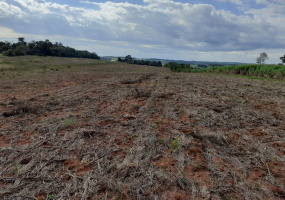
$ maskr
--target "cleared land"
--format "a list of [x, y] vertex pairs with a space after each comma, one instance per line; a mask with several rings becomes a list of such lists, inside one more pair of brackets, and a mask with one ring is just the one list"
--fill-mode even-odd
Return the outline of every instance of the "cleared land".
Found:
[[0, 199], [152, 199], [214, 199], [285, 199], [285, 81], [254, 80], [238, 77], [207, 74], [171, 73], [170, 69], [121, 64], [108, 64], [98, 61], [79, 59], [45, 58], [35, 57], [9, 58], [0, 56]]

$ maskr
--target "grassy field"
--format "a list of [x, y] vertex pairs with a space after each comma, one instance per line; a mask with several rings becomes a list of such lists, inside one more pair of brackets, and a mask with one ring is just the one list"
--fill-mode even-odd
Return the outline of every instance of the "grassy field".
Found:
[[38, 74], [43, 74], [50, 71], [57, 71], [76, 67], [92, 65], [98, 65], [107, 64], [108, 62], [97, 60], [90, 59], [74, 58], [51, 57], [28, 56], [10, 57], [0, 55], [0, 79], [6, 79], [13, 78], [19, 76], [31, 74], [35, 73]]
[[165, 68], [110, 63], [85, 59], [70, 59], [42, 57], [27, 57], [11, 58], [1, 57], [0, 68], [2, 73], [0, 81], [0, 199], [35, 199], [39, 200], [54, 199], [110, 199], [115, 200], [134, 199], [180, 200], [193, 199], [234, 200], [285, 199], [285, 82], [279, 82], [203, 73], [174, 73]]
[[269, 78], [284, 79], [285, 77], [285, 66], [279, 65], [255, 65], [250, 65], [230, 66], [219, 67], [215, 67], [200, 69], [193, 70], [193, 72], [201, 72], [220, 73], [231, 74], [248, 76], [253, 77], [260, 77]]

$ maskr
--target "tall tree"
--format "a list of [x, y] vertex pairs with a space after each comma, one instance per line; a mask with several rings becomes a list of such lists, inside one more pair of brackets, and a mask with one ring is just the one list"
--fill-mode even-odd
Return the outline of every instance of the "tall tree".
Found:
[[18, 39], [18, 41], [17, 45], [27, 45], [27, 42], [25, 42], [25, 38], [24, 37], [20, 37], [16, 39]]
[[125, 62], [129, 64], [132, 64], [133, 63], [133, 59], [132, 59], [131, 55], [127, 55], [125, 58]]
[[17, 38], [19, 43], [24, 43], [25, 42], [25, 38], [24, 37], [20, 37], [18, 38]]
[[256, 63], [259, 64], [265, 64], [265, 60], [269, 58], [268, 57], [267, 53], [263, 52], [264, 53], [260, 53], [260, 56], [256, 58]]
[[285, 54], [282, 58], [281, 56], [280, 58], [283, 64], [284, 62], [285, 64]]

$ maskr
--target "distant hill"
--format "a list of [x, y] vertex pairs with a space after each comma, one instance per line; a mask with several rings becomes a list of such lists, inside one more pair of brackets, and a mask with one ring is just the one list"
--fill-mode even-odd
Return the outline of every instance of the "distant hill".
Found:
[[[133, 56], [133, 59], [145, 60], [154, 61], [162, 61], [160, 62], [164, 65], [170, 62], [173, 62], [181, 64], [188, 64], [193, 65], [197, 67], [201, 67], [204, 68], [212, 66], [235, 66], [244, 64], [248, 64], [247, 63], [231, 62], [219, 62], [201, 61], [194, 61], [176, 60], [167, 59], [151, 58], [134, 58]], [[103, 56], [99, 58], [102, 60], [110, 61], [114, 61], [118, 59], [118, 57], [110, 56]], [[120, 58], [124, 58], [123, 56]]]

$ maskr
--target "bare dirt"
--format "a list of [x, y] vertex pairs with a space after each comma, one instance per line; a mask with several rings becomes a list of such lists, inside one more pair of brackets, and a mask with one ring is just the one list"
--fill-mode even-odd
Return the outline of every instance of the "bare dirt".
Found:
[[285, 199], [285, 81], [252, 80], [240, 77], [203, 74], [172, 73], [168, 69], [133, 65], [98, 65], [48, 71], [44, 73], [33, 73], [2, 80], [0, 84], [0, 199], [35, 199], [39, 200], [50, 199], [155, 199], [159, 200], [210, 199], [214, 200], [255, 199]]

